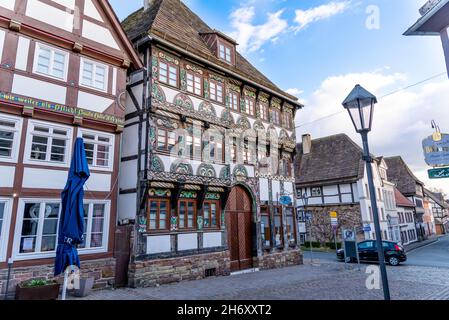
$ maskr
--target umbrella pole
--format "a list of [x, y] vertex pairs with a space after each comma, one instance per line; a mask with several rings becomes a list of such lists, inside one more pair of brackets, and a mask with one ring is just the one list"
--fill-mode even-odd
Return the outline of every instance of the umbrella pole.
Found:
[[64, 278], [62, 294], [62, 300], [66, 300], [67, 283], [68, 279], [69, 268], [66, 268], [65, 272], [64, 273]]

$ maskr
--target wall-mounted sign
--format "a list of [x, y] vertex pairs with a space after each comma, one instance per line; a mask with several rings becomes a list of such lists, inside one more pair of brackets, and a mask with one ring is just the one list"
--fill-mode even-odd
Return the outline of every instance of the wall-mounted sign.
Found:
[[449, 178], [449, 168], [437, 168], [439, 169], [434, 169], [428, 170], [429, 178], [432, 179], [438, 179]]
[[281, 195], [280, 200], [281, 205], [290, 205], [292, 204], [292, 200], [290, 196], [282, 196]]
[[426, 163], [430, 166], [449, 166], [449, 134], [442, 134], [438, 132], [433, 135], [423, 140], [423, 144], [422, 142]]
[[304, 233], [308, 232], [306, 230], [306, 223], [304, 222], [298, 222], [298, 232], [300, 233]]

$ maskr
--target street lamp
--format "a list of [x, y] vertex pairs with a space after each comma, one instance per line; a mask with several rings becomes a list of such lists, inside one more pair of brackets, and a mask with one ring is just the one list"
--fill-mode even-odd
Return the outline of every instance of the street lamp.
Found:
[[355, 128], [356, 132], [361, 133], [363, 144], [363, 159], [366, 163], [367, 175], [372, 209], [373, 209], [374, 222], [377, 248], [380, 265], [384, 295], [385, 300], [390, 300], [390, 295], [386, 268], [382, 240], [382, 235], [380, 226], [376, 195], [373, 179], [372, 165], [373, 159], [370, 154], [368, 140], [368, 134], [371, 130], [373, 118], [374, 105], [377, 103], [377, 98], [372, 94], [359, 85], [356, 85], [347, 98], [344, 100], [343, 105], [345, 109], [347, 109]]

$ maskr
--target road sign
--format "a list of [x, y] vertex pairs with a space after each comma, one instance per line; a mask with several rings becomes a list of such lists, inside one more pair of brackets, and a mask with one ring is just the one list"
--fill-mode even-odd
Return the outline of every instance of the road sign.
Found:
[[449, 166], [449, 134], [442, 134], [438, 132], [437, 133], [423, 140], [422, 144], [424, 152], [425, 158], [426, 163], [430, 166]]
[[346, 229], [348, 230], [343, 230], [343, 240], [346, 241], [355, 241], [356, 239], [354, 231], [352, 230]]
[[290, 205], [292, 204], [292, 200], [290, 196], [282, 196], [281, 195], [280, 200], [281, 205]]
[[331, 218], [331, 226], [338, 226], [338, 219], [336, 218]]
[[307, 232], [306, 229], [306, 223], [304, 222], [298, 222], [298, 232], [301, 233], [305, 234]]
[[366, 232], [370, 232], [371, 230], [371, 226], [369, 225], [367, 225], [363, 227], [363, 231]]
[[448, 168], [444, 168], [432, 169], [428, 170], [429, 178], [432, 179], [438, 179], [449, 178], [449, 166]]
[[332, 211], [331, 213], [330, 211], [330, 217], [333, 218], [338, 218], [338, 213], [336, 211]]

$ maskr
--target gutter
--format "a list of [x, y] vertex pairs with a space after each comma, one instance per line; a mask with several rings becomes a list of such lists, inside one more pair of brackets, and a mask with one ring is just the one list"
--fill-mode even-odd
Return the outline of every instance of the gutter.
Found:
[[153, 34], [150, 38], [174, 50], [182, 52], [183, 54], [200, 61], [205, 64], [210, 65], [219, 70], [223, 72], [231, 75], [234, 77], [244, 81], [254, 86], [259, 87], [264, 90], [274, 95], [282, 98], [290, 103], [294, 105], [299, 109], [304, 108], [304, 105], [287, 97], [282, 95], [277, 92], [262, 85], [251, 80], [232, 71], [203, 58], [193, 54], [188, 51], [165, 40]]
[[413, 25], [402, 35], [406, 36], [421, 35], [426, 35], [431, 36], [440, 35], [440, 32], [429, 32], [417, 31], [417, 29], [421, 28], [424, 24], [428, 22], [431, 17], [435, 14], [449, 2], [448, 0], [442, 0], [423, 16]]

